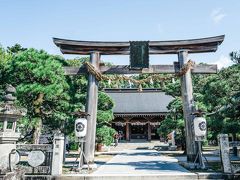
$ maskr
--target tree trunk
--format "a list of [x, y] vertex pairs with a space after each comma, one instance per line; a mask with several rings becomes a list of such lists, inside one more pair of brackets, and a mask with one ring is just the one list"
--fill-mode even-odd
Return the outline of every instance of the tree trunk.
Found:
[[42, 128], [42, 120], [43, 119], [39, 118], [37, 123], [36, 124], [35, 130], [33, 134], [33, 144], [39, 144], [40, 137]]

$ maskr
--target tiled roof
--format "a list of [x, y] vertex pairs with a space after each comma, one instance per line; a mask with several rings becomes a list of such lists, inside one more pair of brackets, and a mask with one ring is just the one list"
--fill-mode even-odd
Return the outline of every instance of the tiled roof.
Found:
[[134, 113], [134, 114], [138, 113], [141, 114], [164, 113], [168, 112], [167, 106], [173, 99], [173, 97], [165, 94], [165, 92], [163, 92], [158, 89], [145, 89], [144, 88], [142, 92], [137, 91], [137, 89], [105, 89], [105, 91], [113, 100], [115, 104], [115, 106], [113, 110], [115, 114], [129, 114]]

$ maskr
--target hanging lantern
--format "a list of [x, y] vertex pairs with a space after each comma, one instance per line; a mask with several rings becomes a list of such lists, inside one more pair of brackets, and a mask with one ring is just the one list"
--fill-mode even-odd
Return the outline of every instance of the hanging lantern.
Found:
[[75, 136], [81, 138], [81, 137], [85, 137], [87, 132], [87, 119], [83, 118], [79, 118], [75, 120]]
[[206, 136], [206, 132], [207, 128], [206, 119], [203, 117], [195, 117], [194, 120], [194, 129], [195, 137], [204, 137]]

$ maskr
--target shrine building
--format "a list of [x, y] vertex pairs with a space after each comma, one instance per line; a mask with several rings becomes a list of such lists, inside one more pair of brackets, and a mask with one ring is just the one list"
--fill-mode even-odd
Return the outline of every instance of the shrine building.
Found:
[[113, 109], [114, 116], [114, 120], [112, 122], [112, 126], [115, 130], [123, 135], [122, 139], [129, 141], [133, 139], [139, 139], [146, 140], [150, 141], [155, 139], [159, 139], [159, 136], [157, 132], [157, 128], [159, 127], [161, 122], [165, 117], [168, 111], [167, 107], [169, 103], [173, 100], [172, 96], [167, 95], [159, 89], [143, 89], [143, 91], [139, 92], [138, 89], [105, 89], [105, 91], [113, 100], [115, 105]]

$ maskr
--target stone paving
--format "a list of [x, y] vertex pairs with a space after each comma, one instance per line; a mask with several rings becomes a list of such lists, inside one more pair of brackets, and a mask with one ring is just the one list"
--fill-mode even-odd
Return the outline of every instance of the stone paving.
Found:
[[109, 161], [105, 164], [99, 167], [97, 171], [94, 172], [95, 175], [100, 174], [98, 175], [109, 174], [162, 174], [173, 174], [173, 173], [177, 175], [180, 174], [193, 174], [178, 164], [178, 160], [175, 158], [162, 155], [158, 152], [154, 150], [127, 150], [123, 153], [119, 154], [115, 156]]

